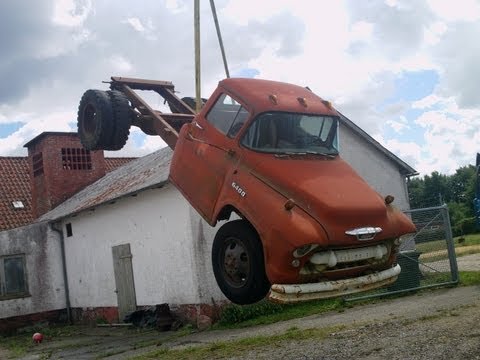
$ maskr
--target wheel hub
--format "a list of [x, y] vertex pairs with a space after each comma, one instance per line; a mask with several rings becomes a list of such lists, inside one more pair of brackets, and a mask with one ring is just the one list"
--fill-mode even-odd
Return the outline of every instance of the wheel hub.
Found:
[[240, 287], [244, 285], [248, 278], [249, 273], [250, 269], [250, 264], [247, 252], [242, 241], [238, 239], [230, 238], [227, 242], [225, 247], [224, 256], [224, 271], [226, 276], [226, 280], [234, 287]]

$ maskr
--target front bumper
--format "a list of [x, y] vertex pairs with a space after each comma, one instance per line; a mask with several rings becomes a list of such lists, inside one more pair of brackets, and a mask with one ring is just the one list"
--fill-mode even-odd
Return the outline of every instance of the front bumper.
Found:
[[359, 292], [375, 289], [392, 283], [396, 281], [401, 271], [400, 265], [396, 266], [386, 270], [371, 274], [354, 278], [332, 281], [327, 281], [315, 283], [295, 284], [272, 284], [270, 292], [267, 298], [271, 301], [279, 303], [293, 303], [311, 300], [322, 299], [346, 295]]

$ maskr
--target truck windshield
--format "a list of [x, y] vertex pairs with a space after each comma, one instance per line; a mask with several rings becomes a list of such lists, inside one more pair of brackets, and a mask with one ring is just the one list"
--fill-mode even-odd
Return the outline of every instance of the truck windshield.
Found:
[[337, 126], [338, 122], [336, 117], [319, 115], [293, 113], [279, 112], [268, 112], [260, 115], [254, 120], [244, 135], [241, 141], [242, 145], [253, 150], [278, 154], [283, 153], [294, 154], [309, 153], [313, 153], [334, 155], [338, 154], [337, 133]]

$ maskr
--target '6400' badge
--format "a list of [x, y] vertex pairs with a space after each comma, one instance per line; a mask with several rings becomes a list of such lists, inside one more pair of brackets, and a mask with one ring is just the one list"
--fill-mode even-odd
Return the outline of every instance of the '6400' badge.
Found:
[[246, 193], [239, 185], [234, 182], [232, 182], [232, 186], [241, 197], [245, 197], [246, 195]]

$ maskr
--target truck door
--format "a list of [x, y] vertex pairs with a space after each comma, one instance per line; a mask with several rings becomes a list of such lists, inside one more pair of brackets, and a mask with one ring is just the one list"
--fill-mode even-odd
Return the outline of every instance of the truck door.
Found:
[[179, 189], [191, 204], [210, 224], [214, 225], [213, 211], [226, 176], [232, 171], [239, 160], [236, 136], [247, 119], [249, 114], [247, 110], [227, 94], [222, 93], [208, 111], [207, 109], [196, 116], [193, 122], [183, 127], [179, 135], [170, 169], [170, 179]]

